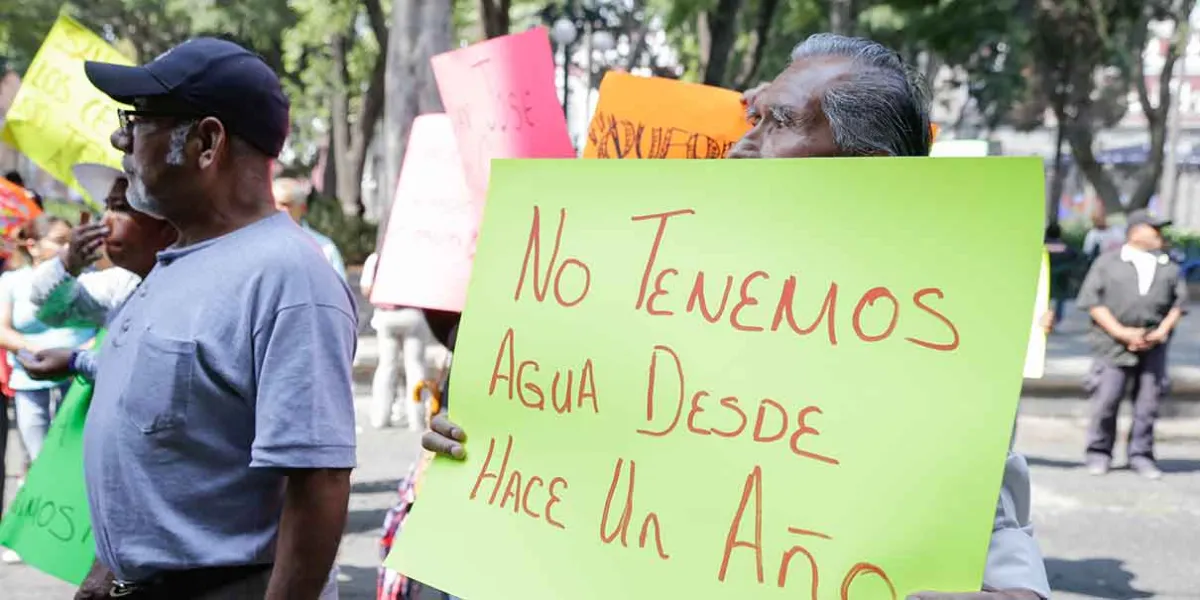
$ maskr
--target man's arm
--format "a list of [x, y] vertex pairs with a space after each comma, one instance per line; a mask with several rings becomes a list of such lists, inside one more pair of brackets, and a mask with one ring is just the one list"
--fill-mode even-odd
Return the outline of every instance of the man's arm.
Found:
[[1116, 340], [1127, 345], [1139, 340], [1145, 334], [1144, 330], [1124, 326], [1116, 318], [1108, 307], [1103, 304], [1105, 291], [1104, 278], [1104, 272], [1107, 266], [1104, 257], [1096, 261], [1088, 271], [1076, 297], [1077, 306], [1081, 309], [1087, 311], [1095, 323]]
[[298, 469], [287, 471], [285, 500], [280, 525], [275, 564], [266, 597], [270, 600], [287, 600], [295, 598], [317, 598], [327, 582], [345, 526], [350, 489], [350, 469]]
[[1144, 330], [1125, 326], [1121, 324], [1107, 307], [1101, 305], [1090, 308], [1088, 313], [1094, 321], [1109, 335], [1115, 339], [1125, 344], [1130, 344], [1138, 340], [1145, 334]]
[[1161, 323], [1147, 336], [1147, 340], [1155, 344], [1165, 342], [1186, 312], [1189, 296], [1187, 283], [1180, 272], [1176, 276], [1173, 288], [1173, 306]]
[[255, 406], [255, 436], [251, 450], [251, 467], [276, 470], [286, 474], [286, 491], [275, 562], [267, 597], [274, 599], [317, 599], [327, 582], [345, 523], [349, 491], [349, 472], [355, 465], [356, 437], [351, 370], [358, 324], [347, 307], [305, 303], [282, 308], [254, 335], [256, 393]]

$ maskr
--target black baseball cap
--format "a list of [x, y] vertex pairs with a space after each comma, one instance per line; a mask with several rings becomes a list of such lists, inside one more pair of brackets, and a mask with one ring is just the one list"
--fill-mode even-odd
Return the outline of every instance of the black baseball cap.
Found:
[[278, 156], [288, 135], [289, 125], [289, 104], [277, 75], [258, 55], [233, 42], [208, 37], [192, 39], [172, 48], [146, 65], [132, 66], [86, 61], [85, 73], [94, 86], [120, 103], [131, 105], [136, 98], [166, 98], [181, 102], [197, 111], [199, 116], [213, 116], [221, 120], [230, 132], [272, 157]]
[[1148, 225], [1156, 229], [1161, 229], [1171, 225], [1172, 221], [1169, 219], [1161, 218], [1147, 210], [1143, 209], [1139, 209], [1128, 213], [1126, 221], [1127, 227], [1132, 227], [1138, 225]]

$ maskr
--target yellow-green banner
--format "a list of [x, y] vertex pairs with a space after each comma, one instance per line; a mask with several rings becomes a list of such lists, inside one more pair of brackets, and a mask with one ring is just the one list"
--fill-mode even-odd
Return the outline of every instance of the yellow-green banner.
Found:
[[110, 145], [109, 138], [118, 125], [117, 110], [119, 105], [91, 85], [84, 72], [84, 61], [89, 60], [127, 64], [133, 63], [102, 39], [64, 13], [54, 24], [27, 71], [12, 105], [7, 114], [0, 140], [21, 151], [41, 168], [81, 193], [85, 192], [71, 173], [71, 167], [82, 161], [120, 166], [120, 153]]

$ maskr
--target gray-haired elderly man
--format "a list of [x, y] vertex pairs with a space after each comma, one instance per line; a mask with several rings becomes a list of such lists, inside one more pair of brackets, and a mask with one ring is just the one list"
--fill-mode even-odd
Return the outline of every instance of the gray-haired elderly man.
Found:
[[[896, 53], [873, 41], [828, 34], [814, 35], [793, 49], [791, 64], [772, 82], [749, 91], [744, 99], [753, 127], [730, 151], [730, 158], [794, 158], [864, 156], [927, 156], [931, 142], [928, 102], [917, 80]], [[1018, 454], [1008, 454], [981, 591], [962, 593], [923, 592], [909, 597], [921, 600], [1015, 600], [1049, 598], [1050, 591], [1043, 560], [1030, 526], [1030, 484], [1027, 463]], [[426, 449], [452, 457], [464, 458], [465, 431], [439, 414], [422, 441]]]

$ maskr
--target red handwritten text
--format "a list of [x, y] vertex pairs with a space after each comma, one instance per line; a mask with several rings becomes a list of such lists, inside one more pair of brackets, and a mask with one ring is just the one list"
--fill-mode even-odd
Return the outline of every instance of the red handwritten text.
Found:
[[[489, 396], [494, 395], [500, 382], [506, 382], [506, 396], [510, 400], [517, 398], [525, 407], [541, 411], [546, 409], [546, 390], [536, 382], [545, 380], [538, 377], [540, 366], [536, 360], [524, 360], [517, 362], [514, 331], [510, 328], [506, 331], [499, 348], [489, 386]], [[570, 413], [573, 408], [584, 410], [585, 401], [590, 400], [592, 413], [598, 413], [598, 402], [596, 393], [594, 367], [591, 359], [586, 359], [580, 370], [555, 371], [549, 387], [551, 406], [558, 414]]]
[[[613, 530], [608, 532], [609, 521], [614, 498], [620, 481], [624, 459], [618, 459], [605, 503], [600, 526], [600, 539], [605, 544], [611, 544], [619, 535], [621, 546], [628, 547], [627, 534], [634, 510], [633, 506], [636, 472], [636, 464], [632, 459], [628, 463], [628, 481], [625, 487], [625, 501], [622, 513]], [[645, 548], [649, 534], [653, 532], [655, 548], [658, 556], [663, 560], [670, 559], [663, 546], [660, 520], [656, 512], [649, 512], [642, 521], [639, 539], [639, 548]]]
[[[560, 217], [550, 258], [543, 275], [539, 276], [541, 268], [541, 246], [540, 209], [535, 205], [527, 248], [514, 295], [514, 300], [519, 300], [532, 262], [532, 279], [533, 293], [537, 302], [543, 302], [552, 283], [555, 301], [562, 307], [572, 307], [578, 305], [586, 296], [590, 288], [591, 278], [590, 268], [577, 258], [567, 258], [561, 264], [557, 263], [567, 214], [565, 209], [560, 210]], [[574, 292], [564, 284], [564, 275], [573, 272], [577, 274], [574, 278], [577, 283]]]
[[[698, 312], [703, 321], [714, 324], [725, 321], [735, 330], [750, 332], [778, 331], [785, 326], [798, 336], [813, 335], [823, 324], [830, 345], [838, 345], [838, 320], [839, 292], [845, 293], [835, 281], [820, 289], [823, 300], [815, 317], [810, 320], [798, 318], [796, 312], [799, 278], [792, 274], [781, 280], [761, 269], [739, 276], [731, 274], [716, 279], [715, 292], [710, 282], [714, 281], [704, 270], [696, 270], [685, 285], [672, 285], [671, 281], [682, 276], [680, 268], [659, 265], [659, 256], [669, 219], [695, 214], [695, 210], [683, 209], [632, 217], [632, 221], [657, 221], [657, 227], [644, 267], [635, 309], [656, 316], [671, 316], [680, 311], [688, 314]], [[889, 339], [912, 318], [901, 319], [901, 315], [911, 312], [925, 319], [931, 319], [946, 330], [943, 339], [930, 340], [909, 336], [902, 339], [923, 348], [942, 352], [956, 350], [960, 341], [959, 329], [942, 311], [932, 305], [927, 298], [933, 295], [938, 301], [945, 298], [944, 291], [935, 287], [927, 287], [914, 292], [909, 303], [902, 303], [891, 289], [880, 285], [862, 292], [854, 303], [849, 322], [855, 335], [863, 343], [876, 343]]]
[[[775, 443], [787, 437], [790, 448], [795, 455], [833, 465], [840, 464], [836, 458], [801, 447], [801, 442], [812, 442], [820, 433], [810, 422], [814, 415], [823, 414], [819, 407], [811, 405], [800, 409], [796, 415], [796, 427], [788, 437], [791, 420], [788, 409], [771, 398], [761, 398], [754, 417], [753, 430], [749, 431], [750, 417], [742, 407], [740, 398], [735, 395], [714, 396], [711, 392], [702, 389], [691, 392], [689, 408], [685, 422], [687, 431], [695, 435], [731, 438], [748, 435], [757, 443]], [[638, 433], [653, 437], [663, 437], [675, 431], [681, 421], [688, 392], [682, 360], [674, 350], [664, 345], [657, 345], [653, 350], [649, 366], [646, 421], [649, 426], [655, 424], [655, 407], [674, 400], [675, 410], [669, 423], [657, 429], [637, 429]], [[669, 391], [672, 386], [676, 389], [673, 398]], [[715, 409], [706, 416], [709, 408]]]
[[[742, 549], [752, 550], [756, 580], [761, 584], [765, 583], [764, 568], [762, 468], [756, 465], [747, 478], [726, 539], [717, 576], [718, 581], [724, 582], [728, 575], [731, 559], [735, 550]], [[782, 553], [775, 584], [780, 588], [786, 588], [793, 559], [798, 555], [804, 555], [808, 568], [810, 599], [818, 600], [820, 585], [820, 571], [817, 557], [810, 548], [800, 543], [796, 543]], [[873, 575], [882, 580], [890, 591], [890, 597], [894, 600], [898, 597], [894, 586], [883, 569], [870, 563], [860, 562], [851, 568], [844, 577], [840, 589], [840, 600], [849, 600], [849, 593], [852, 585], [860, 576]], [[787, 533], [794, 535], [832, 542], [832, 537], [824, 533], [788, 526]], [[754, 522], [753, 536], [751, 540], [740, 539], [740, 533], [747, 509], [751, 509]]]
[[[552, 512], [553, 507], [562, 501], [561, 490], [567, 490], [568, 484], [563, 477], [553, 477], [547, 485], [541, 476], [524, 476], [520, 470], [514, 467], [509, 472], [509, 462], [513, 444], [513, 436], [508, 436], [503, 456], [498, 471], [493, 472], [489, 471], [493, 459], [496, 442], [495, 438], [490, 440], [487, 455], [468, 498], [474, 501], [485, 481], [493, 480], [493, 487], [486, 504], [494, 506], [499, 495], [501, 508], [505, 508], [511, 500], [513, 514], [522, 514], [534, 520], [543, 520], [554, 528], [565, 529], [565, 525], [554, 518]], [[541, 506], [531, 499], [536, 494], [541, 494], [545, 490], [547, 499]], [[503, 496], [499, 493], [503, 487]]]

